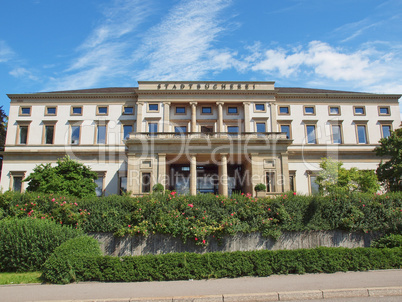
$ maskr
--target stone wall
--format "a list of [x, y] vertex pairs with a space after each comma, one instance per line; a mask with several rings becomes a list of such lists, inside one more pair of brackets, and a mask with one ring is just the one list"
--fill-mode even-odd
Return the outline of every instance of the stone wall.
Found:
[[263, 237], [260, 233], [239, 234], [222, 238], [219, 243], [213, 237], [209, 241], [209, 245], [205, 246], [196, 245], [194, 240], [190, 240], [184, 244], [180, 238], [174, 238], [168, 235], [158, 234], [151, 235], [147, 237], [137, 236], [115, 237], [110, 233], [91, 233], [90, 235], [97, 239], [101, 244], [101, 249], [105, 255], [120, 256], [135, 255], [158, 254], [163, 254], [177, 252], [193, 252], [197, 253], [218, 252], [246, 251], [267, 249], [274, 250], [308, 248], [314, 248], [319, 246], [334, 247], [345, 247], [349, 248], [362, 247], [369, 247], [371, 241], [379, 236], [378, 234], [352, 233], [341, 231], [308, 231], [304, 232], [284, 232], [277, 241], [270, 238]]

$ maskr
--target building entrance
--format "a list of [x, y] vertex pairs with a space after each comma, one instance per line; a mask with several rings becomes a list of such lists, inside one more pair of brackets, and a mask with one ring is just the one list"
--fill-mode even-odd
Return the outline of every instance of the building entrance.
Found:
[[[219, 188], [220, 182], [218, 165], [209, 164], [207, 165], [197, 165], [197, 178], [196, 189], [197, 193], [206, 193], [219, 194]], [[190, 165], [182, 164], [174, 164], [170, 166], [170, 184], [169, 189], [180, 194], [190, 194]], [[243, 191], [242, 185], [243, 173], [242, 165], [234, 165], [228, 164], [228, 194], [230, 195], [234, 193]]]

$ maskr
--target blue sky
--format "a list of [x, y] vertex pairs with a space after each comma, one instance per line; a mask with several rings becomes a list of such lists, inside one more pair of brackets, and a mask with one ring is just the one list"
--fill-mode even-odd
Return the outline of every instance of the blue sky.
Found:
[[15, 0], [0, 0], [0, 103], [8, 114], [9, 100], [6, 94], [64, 90], [83, 88], [136, 86], [139, 80], [242, 80], [275, 81], [277, 87], [302, 87], [383, 93], [402, 94], [402, 0], [247, 0]]

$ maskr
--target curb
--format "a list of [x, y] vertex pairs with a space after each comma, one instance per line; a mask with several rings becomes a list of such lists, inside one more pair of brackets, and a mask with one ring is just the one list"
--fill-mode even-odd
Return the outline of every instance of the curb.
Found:
[[217, 295], [195, 296], [160, 297], [129, 298], [95, 299], [73, 300], [51, 300], [35, 301], [38, 302], [252, 302], [275, 301], [308, 300], [312, 300], [336, 298], [363, 297], [402, 296], [402, 286], [400, 287], [388, 287], [366, 288], [329, 289], [325, 290], [290, 291], [261, 293], [245, 294], [231, 294]]

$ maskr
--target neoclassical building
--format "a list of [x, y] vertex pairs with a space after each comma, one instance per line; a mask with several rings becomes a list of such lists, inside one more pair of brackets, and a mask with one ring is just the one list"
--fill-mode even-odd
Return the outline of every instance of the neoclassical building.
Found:
[[140, 81], [138, 87], [107, 88], [23, 94], [10, 94], [10, 110], [0, 189], [23, 191], [27, 185], [23, 180], [38, 164], [55, 162], [66, 155], [92, 168], [98, 175], [98, 194], [117, 194], [128, 191], [135, 195], [150, 194], [155, 183], [162, 183], [165, 188], [184, 194], [210, 193], [228, 195], [234, 192], [254, 193], [255, 184], [264, 183], [267, 187], [266, 195], [273, 195], [291, 190], [306, 194], [317, 192], [315, 180], [322, 157], [330, 157], [342, 161], [346, 168], [376, 169], [380, 161], [373, 152], [380, 139], [399, 127], [401, 122], [398, 101], [401, 95], [362, 93], [316, 89], [275, 87], [273, 82], [244, 82]]

